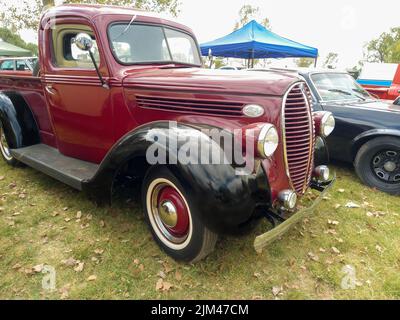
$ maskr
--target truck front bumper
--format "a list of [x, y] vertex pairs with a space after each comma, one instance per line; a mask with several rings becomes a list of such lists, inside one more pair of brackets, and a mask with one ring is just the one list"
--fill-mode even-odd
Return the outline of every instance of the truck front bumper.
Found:
[[319, 196], [314, 201], [311, 206], [298, 211], [289, 218], [285, 220], [271, 230], [255, 238], [254, 245], [255, 250], [259, 253], [261, 253], [265, 247], [269, 244], [274, 241], [288, 231], [292, 226], [296, 224], [307, 216], [313, 213], [315, 209], [319, 204], [328, 192], [333, 186], [336, 179], [336, 175], [334, 175], [333, 179], [328, 182], [322, 183], [313, 182], [310, 187], [320, 192]]

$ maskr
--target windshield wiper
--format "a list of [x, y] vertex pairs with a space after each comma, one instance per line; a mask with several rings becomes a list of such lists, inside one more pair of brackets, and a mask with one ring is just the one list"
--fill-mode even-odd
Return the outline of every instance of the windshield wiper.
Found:
[[[367, 100], [363, 97], [358, 95], [351, 92], [345, 91], [347, 90], [337, 89], [331, 89], [327, 91], [331, 92], [335, 92], [344, 94], [348, 96], [353, 96], [363, 101]], [[354, 88], [353, 90], [357, 92]]]
[[123, 35], [129, 30], [137, 16], [138, 15], [133, 15], [133, 16], [129, 23], [126, 27], [118, 36], [111, 40], [113, 41], [117, 40], [119, 38]]
[[352, 96], [352, 93], [349, 92], [344, 90], [338, 89], [330, 89], [327, 91], [332, 92], [340, 93], [350, 96]]

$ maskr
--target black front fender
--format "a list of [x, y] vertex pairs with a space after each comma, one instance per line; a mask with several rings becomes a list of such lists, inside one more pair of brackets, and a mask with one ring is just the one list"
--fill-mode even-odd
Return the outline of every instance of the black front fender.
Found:
[[351, 151], [353, 159], [354, 159], [358, 151], [363, 144], [372, 139], [383, 136], [390, 136], [399, 137], [400, 139], [400, 130], [392, 129], [373, 129], [364, 132], [360, 134], [353, 139], [352, 144]]
[[[184, 164], [177, 160], [179, 151], [185, 143], [184, 137], [197, 136], [201, 139], [208, 139], [209, 152], [221, 152], [220, 147], [198, 129], [179, 123], [172, 131], [168, 122], [155, 122], [137, 129], [124, 136], [112, 149], [101, 164], [98, 174], [91, 181], [86, 184], [85, 189], [103, 198], [109, 195], [116, 174], [119, 168], [131, 160], [141, 158], [146, 161], [146, 154], [150, 146], [157, 145], [161, 151], [166, 153], [168, 162], [166, 165], [181, 183], [187, 196], [190, 197], [190, 201], [200, 215], [203, 222], [212, 230], [219, 233], [237, 233], [252, 220], [255, 211], [258, 206], [269, 206], [271, 202], [270, 189], [267, 178], [261, 166], [257, 161], [253, 173], [246, 175], [238, 175], [237, 168], [231, 164], [196, 164], [196, 153], [189, 155], [194, 158], [188, 163]], [[172, 140], [178, 137], [176, 148], [166, 148], [160, 141], [166, 141], [169, 147]], [[153, 137], [158, 137], [156, 143]]]

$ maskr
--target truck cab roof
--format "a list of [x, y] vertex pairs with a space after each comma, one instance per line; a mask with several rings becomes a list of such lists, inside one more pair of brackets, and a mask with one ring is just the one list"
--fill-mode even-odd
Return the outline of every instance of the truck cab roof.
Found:
[[75, 4], [65, 4], [49, 8], [43, 15], [41, 19], [45, 21], [54, 17], [82, 17], [90, 20], [94, 20], [100, 16], [115, 16], [115, 21], [127, 16], [131, 17], [136, 16], [136, 21], [143, 22], [166, 25], [183, 30], [190, 33], [194, 33], [191, 29], [184, 25], [164, 18], [159, 14], [145, 11], [140, 9], [134, 8], [106, 5]]

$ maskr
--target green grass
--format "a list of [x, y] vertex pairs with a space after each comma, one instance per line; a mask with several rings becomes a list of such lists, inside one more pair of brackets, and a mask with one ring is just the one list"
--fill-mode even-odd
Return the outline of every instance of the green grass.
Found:
[[[175, 262], [162, 253], [152, 239], [143, 219], [140, 206], [129, 203], [122, 203], [112, 207], [98, 207], [82, 194], [48, 177], [29, 168], [11, 168], [0, 162], [0, 299], [212, 299], [396, 299], [400, 297], [400, 198], [387, 195], [363, 186], [351, 170], [337, 168], [338, 180], [335, 187], [316, 212], [270, 246], [260, 256], [255, 252], [252, 245], [255, 236], [265, 231], [266, 225], [260, 226], [253, 234], [239, 238], [223, 238], [218, 242], [216, 250], [204, 261], [195, 265], [186, 265]], [[42, 290], [42, 273], [32, 273], [31, 268], [41, 264], [53, 266], [56, 271], [56, 291]], [[344, 274], [342, 270], [345, 265], [352, 265], [356, 271], [357, 287], [351, 290], [342, 289], [341, 284]], [[84, 262], [83, 270], [78, 272], [64, 262], [70, 258]], [[162, 270], [165, 281], [173, 286], [168, 290], [155, 290]], [[350, 201], [360, 204], [361, 208], [349, 209], [344, 206]], [[87, 281], [92, 274], [98, 277], [93, 281]], [[82, 213], [80, 220], [76, 219], [78, 210]]]

